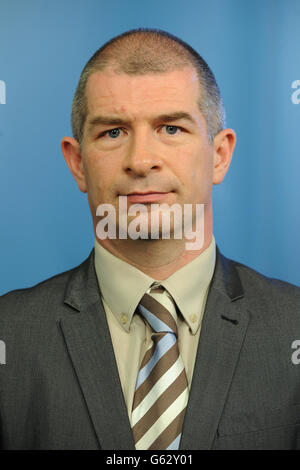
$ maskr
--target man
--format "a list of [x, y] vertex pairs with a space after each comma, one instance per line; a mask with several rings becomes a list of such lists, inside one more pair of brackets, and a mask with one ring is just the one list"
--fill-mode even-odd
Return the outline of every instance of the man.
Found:
[[[74, 98], [72, 112], [73, 137], [62, 138], [62, 152], [80, 190], [87, 193], [95, 235], [95, 249], [79, 267], [58, 275], [31, 288], [11, 292], [2, 297], [0, 303], [1, 338], [6, 346], [6, 363], [1, 365], [0, 396], [1, 448], [8, 449], [300, 449], [300, 373], [295, 346], [300, 335], [300, 290], [295, 286], [265, 277], [247, 267], [223, 257], [215, 244], [212, 225], [212, 185], [221, 183], [229, 167], [235, 144], [235, 131], [225, 128], [222, 101], [213, 74], [200, 56], [184, 42], [162, 31], [134, 30], [117, 37], [98, 50], [84, 68]], [[170, 218], [169, 236], [165, 236], [164, 217], [171, 206], [180, 210]], [[128, 233], [138, 217], [134, 204], [140, 204], [140, 218], [133, 237]], [[197, 240], [200, 230], [204, 236], [189, 250], [187, 240]], [[104, 216], [113, 208], [115, 226]], [[113, 233], [103, 234], [103, 220]], [[181, 237], [176, 235], [187, 226]], [[191, 212], [182, 211], [189, 205]]]

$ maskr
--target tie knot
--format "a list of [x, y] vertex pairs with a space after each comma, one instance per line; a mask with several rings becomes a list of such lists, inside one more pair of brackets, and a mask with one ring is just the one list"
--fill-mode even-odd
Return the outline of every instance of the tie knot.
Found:
[[155, 332], [159, 333], [163, 332], [174, 333], [177, 337], [177, 320], [176, 307], [172, 299], [168, 294], [164, 288], [162, 293], [160, 286], [159, 294], [155, 297], [150, 293], [146, 293], [142, 298], [139, 304], [138, 308], [139, 312], [146, 320]]

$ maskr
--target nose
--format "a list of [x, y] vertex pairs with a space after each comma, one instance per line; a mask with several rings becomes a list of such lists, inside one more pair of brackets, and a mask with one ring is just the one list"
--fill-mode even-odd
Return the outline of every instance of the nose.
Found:
[[141, 129], [134, 134], [125, 159], [124, 160], [124, 171], [140, 177], [147, 176], [152, 171], [159, 171], [162, 166], [162, 160], [159, 155], [158, 149], [154, 137], [151, 137], [151, 133], [146, 129]]

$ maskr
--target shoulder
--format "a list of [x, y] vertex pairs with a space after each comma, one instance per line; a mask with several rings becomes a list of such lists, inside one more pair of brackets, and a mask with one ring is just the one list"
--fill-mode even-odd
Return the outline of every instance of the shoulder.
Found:
[[270, 293], [272, 292], [276, 293], [279, 291], [281, 293], [285, 292], [289, 294], [294, 294], [299, 297], [300, 293], [300, 287], [288, 282], [276, 278], [272, 278], [265, 275], [259, 272], [252, 268], [234, 260], [230, 260], [234, 265], [237, 270], [241, 280], [244, 286], [248, 288], [252, 286], [256, 289], [267, 289]]
[[229, 263], [231, 265], [231, 269], [235, 269], [240, 280], [244, 295], [248, 302], [258, 310], [265, 310], [281, 311], [281, 313], [288, 311], [293, 311], [298, 317], [300, 314], [300, 287], [288, 282], [266, 276], [252, 268], [236, 261], [225, 258], [225, 263]]
[[59, 311], [63, 308], [63, 304], [67, 287], [72, 276], [83, 269], [90, 257], [78, 266], [58, 274], [37, 284], [32, 287], [14, 290], [0, 296], [0, 324], [4, 321], [20, 318], [26, 314], [26, 319], [32, 318], [38, 316], [40, 319], [48, 315], [50, 310], [54, 313]]

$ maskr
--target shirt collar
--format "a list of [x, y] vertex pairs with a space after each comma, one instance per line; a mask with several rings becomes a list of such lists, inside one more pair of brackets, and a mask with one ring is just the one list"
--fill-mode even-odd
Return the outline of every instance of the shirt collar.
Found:
[[181, 268], [163, 281], [157, 281], [133, 266], [115, 256], [103, 247], [95, 239], [95, 268], [99, 286], [103, 299], [122, 327], [129, 333], [132, 318], [142, 297], [153, 283], [164, 286], [172, 296], [185, 320], [195, 335], [201, 323], [204, 311], [208, 289], [214, 272], [216, 253], [215, 240], [213, 236], [208, 248], [192, 261]]

